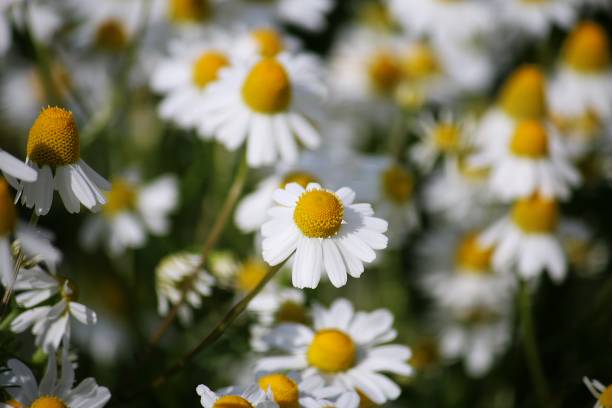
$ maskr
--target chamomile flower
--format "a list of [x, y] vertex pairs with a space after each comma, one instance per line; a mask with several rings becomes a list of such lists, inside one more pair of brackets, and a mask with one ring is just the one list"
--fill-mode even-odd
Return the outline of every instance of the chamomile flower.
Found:
[[320, 31], [325, 28], [327, 22], [326, 18], [328, 13], [334, 8], [335, 0], [315, 0], [306, 2], [299, 0], [276, 0], [261, 2], [246, 0], [237, 0], [234, 6], [239, 11], [238, 20], [249, 21], [256, 24], [288, 23], [301, 28], [312, 31]]
[[[20, 333], [32, 327], [32, 332], [36, 337], [35, 344], [40, 347], [48, 353], [57, 350], [62, 341], [66, 347], [70, 343], [71, 323], [74, 319], [85, 325], [95, 324], [97, 320], [95, 312], [77, 301], [78, 297], [78, 289], [75, 283], [68, 279], [48, 273], [36, 267], [28, 270], [21, 271], [14, 287], [17, 294], [15, 298], [18, 304], [26, 309], [11, 322], [11, 330], [15, 333]], [[60, 296], [60, 300], [52, 305], [36, 306], [55, 297]]]
[[111, 189], [106, 195], [106, 203], [99, 214], [91, 215], [81, 230], [81, 240], [84, 246], [91, 249], [102, 241], [110, 254], [120, 254], [129, 248], [134, 249], [143, 247], [147, 239], [147, 233], [158, 236], [166, 235], [170, 227], [168, 217], [178, 204], [178, 190], [176, 177], [172, 175], [163, 175], [147, 184], [141, 186], [139, 181], [140, 177], [137, 173], [129, 173], [124, 177], [119, 177], [111, 181]]
[[209, 86], [206, 102], [202, 107], [202, 114], [208, 116], [207, 129], [230, 150], [235, 150], [246, 141], [247, 159], [249, 166], [256, 167], [273, 164], [279, 156], [283, 162], [295, 162], [298, 155], [298, 144], [295, 137], [307, 148], [313, 149], [319, 146], [320, 136], [316, 126], [322, 114], [319, 107], [325, 89], [319, 77], [319, 71], [314, 59], [307, 55], [294, 56], [281, 54], [273, 58], [253, 59], [247, 63], [233, 66], [222, 72], [219, 81]]
[[35, 182], [37, 178], [37, 174], [35, 170], [31, 168], [4, 150], [0, 149], [0, 173], [15, 185], [19, 180], [29, 182]]
[[98, 386], [94, 378], [88, 378], [73, 388], [75, 377], [73, 364], [68, 358], [68, 353], [62, 352], [60, 377], [57, 376], [57, 367], [55, 354], [51, 352], [48, 356], [46, 371], [39, 384], [34, 374], [28, 367], [16, 359], [12, 359], [7, 362], [7, 383], [0, 385], [5, 386], [12, 399], [10, 403], [0, 403], [0, 408], [26, 407], [41, 408], [103, 408], [111, 398], [110, 392], [106, 387]]
[[221, 408], [225, 407], [248, 408], [278, 408], [277, 404], [273, 402], [270, 395], [262, 390], [259, 385], [252, 385], [246, 388], [238, 387], [228, 387], [215, 392], [203, 384], [197, 386], [196, 391], [200, 398], [201, 406], [205, 408]]
[[496, 247], [493, 257], [493, 263], [496, 268], [503, 270], [513, 268], [523, 278], [528, 280], [537, 278], [546, 270], [553, 281], [560, 282], [565, 278], [567, 267], [565, 256], [559, 240], [555, 234], [558, 226], [558, 206], [554, 200], [535, 195], [531, 197], [521, 199], [513, 204], [510, 215], [503, 218], [492, 225], [481, 235], [480, 240], [483, 245], [495, 245]]
[[69, 213], [79, 213], [81, 204], [93, 211], [99, 210], [106, 200], [102, 192], [110, 190], [110, 184], [99, 175], [80, 158], [80, 139], [76, 123], [71, 112], [57, 107], [48, 107], [41, 112], [29, 132], [27, 147], [27, 158], [26, 163], [37, 172], [39, 178], [34, 182], [28, 182], [22, 181], [19, 186], [19, 196], [22, 202], [29, 208], [35, 208], [37, 215], [45, 215], [49, 212], [53, 199], [53, 193], [56, 189]]
[[612, 386], [606, 386], [597, 380], [583, 377], [583, 382], [589, 391], [593, 396], [597, 400], [593, 407], [596, 408], [608, 408], [612, 407]]
[[178, 315], [183, 324], [190, 324], [193, 318], [192, 308], [197, 309], [201, 307], [203, 297], [210, 296], [215, 279], [205, 271], [201, 265], [201, 256], [186, 252], [181, 252], [164, 257], [155, 270], [158, 304], [158, 313], [162, 316], [166, 315], [171, 307], [179, 304]]
[[497, 0], [496, 7], [499, 7], [499, 15], [504, 23], [519, 33], [533, 37], [540, 38], [546, 37], [549, 33], [552, 27], [556, 25], [562, 28], [570, 27], [574, 23], [576, 11], [575, 7], [571, 0]]
[[355, 312], [350, 302], [344, 299], [335, 300], [329, 310], [319, 306], [313, 307], [313, 328], [298, 324], [281, 324], [267, 336], [271, 346], [283, 351], [286, 355], [261, 358], [256, 368], [262, 371], [299, 370], [303, 377], [320, 376], [325, 380], [325, 384], [361, 393], [376, 404], [381, 404], [399, 397], [401, 389], [382, 373], [387, 372], [402, 375], [411, 375], [412, 369], [407, 362], [410, 357], [410, 349], [401, 345], [387, 344], [397, 336], [393, 327], [393, 316], [386, 309], [380, 309], [373, 312]]
[[271, 265], [277, 265], [294, 255], [292, 271], [292, 283], [297, 288], [315, 288], [319, 283], [322, 271], [326, 272], [332, 284], [336, 287], [344, 286], [347, 281], [347, 274], [357, 278], [364, 272], [364, 263], [369, 263], [375, 260], [376, 256], [375, 250], [381, 250], [387, 247], [387, 222], [374, 216], [374, 212], [369, 204], [354, 204], [355, 193], [349, 188], [343, 187], [335, 192], [324, 189], [316, 183], [310, 183], [305, 189], [296, 183], [290, 183], [285, 188], [276, 190], [274, 194], [275, 206], [269, 210], [270, 219], [262, 227], [263, 240], [262, 244], [264, 260]]

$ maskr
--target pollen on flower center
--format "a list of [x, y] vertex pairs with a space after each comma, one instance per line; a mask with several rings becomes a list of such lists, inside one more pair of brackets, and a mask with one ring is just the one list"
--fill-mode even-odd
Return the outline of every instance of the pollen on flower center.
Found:
[[536, 159], [544, 157], [548, 154], [548, 137], [546, 129], [537, 121], [531, 120], [519, 123], [512, 137], [510, 144], [510, 149], [516, 156]]
[[209, 51], [202, 54], [194, 63], [192, 73], [192, 78], [195, 85], [202, 89], [212, 82], [217, 81], [219, 71], [223, 68], [229, 66], [230, 62], [226, 55], [224, 53], [216, 51]]
[[205, 20], [211, 16], [212, 12], [209, 0], [169, 0], [169, 17], [176, 22], [200, 22]]
[[236, 281], [236, 285], [238, 289], [244, 292], [249, 292], [255, 288], [262, 280], [265, 277], [269, 270], [268, 266], [262, 261], [255, 259], [250, 259], [245, 261], [240, 269], [237, 273]]
[[459, 244], [456, 251], [455, 258], [457, 266], [463, 270], [476, 273], [486, 273], [490, 271], [490, 265], [494, 247], [483, 247], [479, 244], [477, 234], [473, 233], [470, 233], [463, 238]]
[[305, 236], [312, 238], [327, 238], [336, 235], [340, 229], [344, 215], [344, 207], [342, 202], [334, 193], [324, 190], [310, 190], [301, 195], [296, 205], [293, 217], [296, 224]]
[[353, 341], [348, 335], [341, 331], [334, 329], [319, 330], [315, 335], [307, 351], [307, 357], [309, 364], [324, 372], [331, 373], [346, 371], [354, 365], [356, 357], [356, 347]]
[[259, 380], [259, 386], [266, 392], [271, 389], [275, 402], [278, 404], [279, 408], [299, 408], [299, 392], [298, 385], [290, 378], [285, 375], [279, 374], [272, 374], [261, 377]]
[[313, 183], [318, 183], [318, 179], [310, 173], [303, 171], [294, 171], [286, 174], [281, 183], [280, 188], [285, 188], [287, 184], [292, 183], [296, 183], [305, 188], [306, 188], [308, 184]]
[[521, 67], [511, 75], [502, 88], [499, 104], [505, 112], [513, 118], [518, 120], [525, 119], [538, 119], [546, 115], [545, 80], [543, 74], [537, 66], [531, 65], [526, 65]]
[[612, 408], [612, 385], [606, 387], [599, 397], [598, 401], [603, 407], [604, 408]]
[[414, 187], [414, 182], [412, 177], [406, 169], [397, 164], [394, 164], [382, 173], [382, 182], [383, 192], [387, 198], [396, 203], [400, 204], [408, 202], [412, 195]]
[[436, 144], [439, 149], [445, 152], [451, 152], [456, 150], [459, 143], [461, 134], [459, 128], [455, 125], [451, 123], [441, 123], [435, 128], [433, 132], [434, 138]]
[[289, 76], [283, 65], [276, 60], [268, 58], [261, 61], [256, 64], [248, 75], [242, 88], [242, 95], [245, 102], [250, 108], [257, 112], [265, 114], [273, 114], [284, 111], [288, 108], [291, 100], [292, 87]]
[[48, 107], [43, 110], [35, 121], [29, 132], [27, 147], [27, 154], [30, 160], [41, 166], [46, 165], [53, 166], [62, 166], [77, 163], [80, 157], [80, 140], [76, 123], [71, 112], [62, 108], [54, 107]]
[[401, 78], [401, 65], [396, 56], [389, 52], [384, 51], [380, 51], [371, 58], [368, 67], [368, 73], [371, 84], [376, 91], [382, 93], [388, 93], [394, 90]]
[[270, 58], [274, 57], [278, 54], [283, 51], [284, 47], [283, 40], [279, 33], [275, 30], [270, 28], [265, 28], [263, 29], [258, 29], [251, 32], [251, 36], [256, 43], [258, 47], [260, 55], [265, 58]]
[[106, 195], [107, 201], [102, 210], [105, 215], [112, 216], [116, 215], [121, 212], [127, 210], [132, 209], [136, 204], [137, 195], [134, 186], [130, 183], [122, 179], [114, 180], [111, 186], [111, 190]]
[[440, 64], [434, 50], [426, 44], [418, 44], [410, 49], [408, 54], [403, 61], [403, 72], [409, 80], [422, 80], [435, 75], [441, 71]]
[[128, 40], [128, 35], [123, 25], [119, 20], [111, 18], [101, 23], [98, 27], [95, 36], [95, 44], [97, 48], [109, 51], [119, 51], [126, 47]]
[[566, 64], [578, 71], [588, 73], [594, 73], [603, 71], [608, 67], [610, 62], [609, 43], [605, 30], [599, 25], [593, 22], [583, 22], [574, 29], [564, 44], [563, 57]]
[[69, 408], [60, 398], [53, 396], [44, 396], [35, 400], [29, 408]]
[[223, 396], [216, 400], [212, 408], [253, 408], [253, 405], [249, 401], [242, 397], [231, 395]]
[[533, 197], [521, 199], [515, 203], [512, 209], [512, 218], [516, 225], [520, 227], [525, 233], [547, 233], [551, 232], [556, 228], [558, 220], [558, 210], [556, 202], [553, 200], [543, 198], [538, 195], [531, 196]]
[[10, 191], [8, 183], [4, 179], [0, 178], [0, 237], [7, 235], [13, 231], [17, 222], [17, 213]]

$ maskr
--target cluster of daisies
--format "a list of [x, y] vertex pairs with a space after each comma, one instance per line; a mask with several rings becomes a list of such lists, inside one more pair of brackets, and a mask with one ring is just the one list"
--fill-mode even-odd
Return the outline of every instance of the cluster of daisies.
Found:
[[[247, 299], [249, 353], [236, 361], [241, 367], [231, 386], [215, 391], [201, 383], [194, 392], [205, 408], [351, 408], [379, 406], [398, 399], [409, 378], [429, 364], [462, 362], [469, 376], [486, 376], [513, 343], [517, 291], [536, 297], [543, 279], [561, 285], [571, 270], [597, 273], [609, 259], [584, 222], [563, 216], [562, 206], [594, 180], [609, 183], [612, 117], [612, 63], [608, 29], [588, 16], [612, 10], [608, 0], [406, 0], [356, 1], [344, 6], [353, 18], [336, 31], [328, 23], [339, 6], [335, 0], [9, 0], [0, 5], [0, 59], [6, 61], [0, 83], [0, 117], [23, 138], [0, 145], [0, 286], [3, 290], [0, 330], [30, 336], [46, 367], [41, 379], [18, 358], [0, 362], [0, 408], [99, 408], [110, 402], [111, 392], [90, 377], [75, 387], [75, 347], [88, 345], [111, 363], [128, 341], [112, 318], [102, 323], [92, 308], [81, 303], [78, 281], [65, 264], [54, 233], [38, 226], [39, 219], [64, 210], [75, 218], [86, 208], [83, 221], [55, 233], [75, 235], [84, 252], [120, 265], [157, 238], [178, 236], [174, 216], [194, 199], [187, 183], [214, 177], [224, 157], [237, 162], [236, 179], [218, 216], [221, 235], [227, 219], [250, 243], [247, 248], [224, 247], [194, 251], [194, 242], [181, 242], [181, 251], [156, 251], [156, 269], [149, 277], [155, 289], [158, 319], [169, 323], [153, 336], [159, 341], [176, 316], [184, 327], [194, 324], [216, 292], [229, 293], [233, 303]], [[416, 247], [416, 279], [407, 285], [424, 295], [431, 308], [421, 336], [408, 343], [390, 310], [356, 311], [351, 301], [338, 297], [327, 307], [317, 302], [315, 288], [350, 286], [349, 278], [366, 280], [405, 253], [409, 245]], [[146, 160], [168, 170], [164, 148], [184, 141], [210, 152], [196, 159], [187, 181], [178, 171], [146, 172]], [[519, 65], [510, 56], [535, 43], [547, 44], [556, 32], [563, 35], [558, 54]], [[325, 30], [332, 34], [326, 56], [311, 52], [297, 33], [319, 34]], [[612, 388], [585, 377], [584, 383], [602, 408], [612, 408]], [[23, 161], [3, 149], [25, 152]]]

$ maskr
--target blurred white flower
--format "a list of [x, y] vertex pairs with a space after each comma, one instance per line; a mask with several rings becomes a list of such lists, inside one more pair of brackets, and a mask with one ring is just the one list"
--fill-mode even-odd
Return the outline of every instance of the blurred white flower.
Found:
[[576, 17], [576, 10], [572, 0], [546, 0], [542, 1], [520, 0], [496, 0], [495, 8], [502, 21], [515, 31], [521, 35], [539, 38], [546, 37], [554, 25], [564, 28], [568, 28], [573, 24]]
[[593, 408], [607, 408], [612, 405], [612, 386], [606, 386], [602, 384], [602, 383], [595, 379], [590, 379], [586, 377], [583, 377], [583, 382], [589, 391], [593, 396], [597, 400]]
[[205, 408], [232, 407], [249, 408], [249, 407], [258, 408], [278, 408], [277, 404], [273, 402], [271, 394], [262, 391], [259, 385], [252, 385], [246, 388], [240, 387], [228, 387], [215, 392], [203, 384], [197, 386], [196, 391], [200, 398], [201, 406]]
[[[0, 149], [0, 173], [6, 177], [9, 182], [14, 185], [17, 185], [18, 181], [32, 182], [36, 181], [37, 175], [36, 171], [4, 150]], [[0, 182], [4, 184], [4, 180]]]
[[288, 23], [307, 30], [314, 31], [321, 31], [326, 27], [327, 23], [326, 19], [327, 15], [334, 8], [335, 0], [312, 0], [308, 1], [296, 0], [274, 0], [263, 2], [256, 2], [249, 0], [236, 0], [232, 6], [235, 8], [235, 19], [238, 21], [246, 21], [253, 25], [269, 25], [275, 23]]

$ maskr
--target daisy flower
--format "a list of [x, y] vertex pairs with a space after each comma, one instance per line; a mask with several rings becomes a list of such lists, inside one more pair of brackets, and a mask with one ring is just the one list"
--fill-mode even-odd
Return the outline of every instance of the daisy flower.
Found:
[[287, 354], [283, 356], [263, 357], [255, 367], [262, 371], [295, 370], [300, 371], [304, 378], [319, 376], [325, 380], [325, 384], [361, 393], [376, 404], [381, 404], [399, 397], [401, 389], [387, 377], [380, 373], [386, 372], [402, 375], [412, 375], [412, 369], [407, 362], [410, 357], [410, 349], [401, 345], [385, 344], [396, 338], [396, 332], [392, 329], [393, 317], [389, 311], [382, 309], [371, 312], [354, 312], [351, 303], [344, 299], [338, 299], [328, 310], [316, 305], [313, 309], [313, 328], [298, 324], [283, 324], [278, 326], [267, 338], [271, 346]]
[[502, 200], [509, 200], [539, 194], [545, 197], [565, 199], [569, 196], [571, 187], [579, 185], [580, 176], [568, 157], [563, 144], [553, 127], [546, 127], [538, 120], [525, 120], [518, 123], [505, 149], [500, 148], [492, 142], [482, 151], [471, 157], [472, 164], [490, 168], [489, 183], [492, 192]]
[[510, 215], [503, 218], [484, 231], [480, 238], [482, 245], [495, 245], [496, 247], [493, 257], [493, 265], [502, 271], [513, 267], [519, 275], [525, 279], [535, 279], [545, 270], [546, 270], [553, 281], [559, 283], [565, 278], [567, 267], [565, 256], [560, 243], [555, 234], [558, 226], [558, 207], [556, 201], [536, 195], [518, 200], [512, 207]]
[[571, 0], [545, 0], [541, 1], [521, 0], [497, 0], [495, 7], [498, 7], [498, 14], [503, 22], [515, 31], [525, 35], [538, 38], [546, 37], [554, 24], [562, 28], [568, 28], [573, 24], [576, 16], [576, 10]]
[[190, 324], [193, 319], [192, 308], [199, 309], [202, 304], [202, 297], [206, 297], [211, 295], [215, 279], [201, 267], [201, 255], [184, 252], [180, 252], [175, 254], [167, 256], [161, 260], [155, 271], [156, 285], [158, 304], [158, 312], [160, 316], [165, 316], [171, 307], [180, 304], [178, 311], [178, 316], [182, 323], [186, 325]]
[[90, 249], [96, 246], [102, 240], [111, 255], [122, 254], [127, 248], [134, 249], [143, 247], [147, 239], [147, 233], [158, 236], [166, 235], [170, 227], [168, 218], [170, 213], [174, 211], [178, 203], [178, 189], [176, 176], [170, 175], [164, 175], [145, 185], [140, 185], [138, 173], [128, 173], [126, 177], [118, 177], [112, 181], [110, 190], [106, 195], [106, 203], [99, 214], [91, 215], [82, 228], [81, 233], [82, 242], [85, 247]]
[[57, 107], [48, 107], [41, 112], [29, 132], [27, 147], [27, 158], [26, 163], [37, 172], [39, 178], [34, 182], [20, 182], [18, 195], [23, 203], [29, 208], [35, 208], [37, 215], [45, 215], [49, 212], [53, 199], [54, 190], [58, 191], [67, 210], [71, 213], [78, 213], [80, 209], [80, 204], [93, 211], [99, 210], [106, 200], [102, 192], [110, 190], [109, 183], [88, 166], [80, 157], [80, 141], [76, 123], [71, 112]]
[[274, 0], [266, 2], [255, 2], [248, 0], [237, 0], [233, 6], [238, 10], [237, 20], [248, 21], [255, 24], [272, 24], [275, 22], [287, 23], [310, 31], [321, 31], [327, 24], [326, 18], [328, 13], [332, 10], [335, 4], [335, 0], [315, 0], [306, 2], [299, 0]]
[[263, 259], [272, 266], [280, 264], [295, 254], [292, 271], [292, 283], [297, 288], [314, 288], [318, 285], [322, 271], [326, 272], [332, 284], [336, 287], [344, 286], [347, 281], [347, 273], [356, 278], [360, 277], [364, 270], [364, 263], [370, 263], [376, 259], [375, 251], [387, 248], [387, 238], [384, 234], [387, 230], [387, 222], [373, 216], [374, 212], [369, 204], [353, 204], [355, 194], [350, 188], [344, 187], [335, 192], [324, 189], [318, 184], [310, 183], [305, 189], [296, 183], [290, 183], [285, 188], [276, 190], [274, 194], [275, 206], [269, 210], [270, 219], [262, 227], [263, 245]]
[[[48, 353], [58, 349], [60, 343], [69, 344], [71, 329], [70, 325], [73, 318], [84, 324], [88, 325], [95, 324], [97, 320], [95, 312], [77, 301], [78, 297], [78, 289], [73, 281], [48, 273], [37, 267], [27, 270], [21, 271], [14, 287], [17, 294], [15, 299], [19, 305], [27, 309], [17, 316], [11, 323], [11, 332], [20, 333], [32, 326], [32, 332], [36, 337], [35, 345], [41, 347]], [[36, 306], [55, 297], [60, 296], [60, 300], [52, 305]]]
[[593, 407], [596, 408], [612, 408], [612, 386], [607, 386], [607, 387], [597, 380], [583, 377], [583, 382], [589, 391], [593, 396], [597, 400]]
[[200, 398], [201, 406], [205, 408], [220, 408], [225, 407], [248, 408], [278, 408], [277, 404], [271, 400], [271, 396], [260, 388], [259, 385], [252, 385], [246, 388], [238, 387], [228, 387], [215, 392], [203, 384], [197, 386], [196, 391]]
[[17, 185], [17, 181], [35, 182], [37, 178], [37, 174], [35, 170], [14, 157], [4, 150], [0, 149], [0, 173], [9, 180], [12, 184]]
[[294, 57], [287, 54], [281, 54], [274, 58], [253, 59], [247, 63], [233, 66], [222, 72], [218, 81], [208, 87], [206, 103], [202, 105], [202, 114], [208, 116], [207, 125], [211, 133], [230, 150], [235, 150], [247, 140], [247, 161], [250, 166], [255, 167], [273, 164], [279, 156], [284, 162], [295, 162], [298, 154], [298, 145], [294, 137], [310, 150], [318, 147], [321, 138], [315, 127], [322, 114], [318, 108], [325, 90], [319, 76], [318, 68], [313, 58], [303, 55]]
[[68, 358], [68, 353], [62, 353], [60, 377], [58, 379], [55, 354], [51, 352], [48, 356], [46, 371], [39, 384], [34, 374], [28, 367], [16, 359], [12, 359], [7, 362], [7, 384], [3, 384], [13, 400], [8, 403], [0, 403], [0, 408], [25, 407], [41, 408], [45, 407], [62, 408], [66, 407], [75, 408], [103, 408], [111, 398], [110, 392], [106, 387], [98, 386], [94, 378], [88, 378], [73, 388], [75, 376], [73, 365]]

